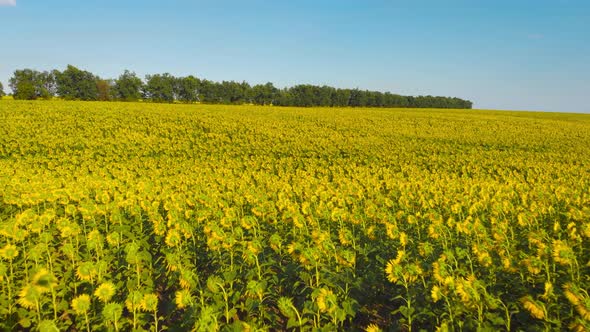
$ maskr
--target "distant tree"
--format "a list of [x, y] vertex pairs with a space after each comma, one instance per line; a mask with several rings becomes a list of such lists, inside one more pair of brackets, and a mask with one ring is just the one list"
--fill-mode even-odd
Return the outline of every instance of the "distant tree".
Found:
[[67, 100], [98, 100], [98, 88], [96, 82], [98, 78], [90, 72], [79, 69], [69, 64], [66, 69], [62, 72], [55, 71], [54, 73], [57, 85], [57, 91], [58, 95]]
[[292, 97], [292, 106], [308, 107], [315, 106], [314, 102], [315, 96], [314, 87], [311, 85], [297, 85], [288, 89], [289, 93]]
[[354, 107], [366, 107], [368, 103], [368, 95], [367, 91], [365, 91], [357, 89], [353, 89], [351, 92], [351, 96], [349, 102], [349, 106]]
[[[154, 102], [172, 102], [176, 101], [191, 103], [196, 101], [215, 104], [237, 104], [252, 103], [260, 105], [271, 105], [310, 107], [316, 106], [327, 107], [402, 107], [425, 108], [459, 108], [470, 109], [473, 105], [471, 101], [458, 98], [437, 96], [404, 96], [388, 92], [372, 91], [356, 89], [339, 89], [328, 86], [319, 86], [307, 84], [296, 85], [289, 88], [277, 89], [272, 83], [260, 84], [253, 86], [246, 82], [225, 81], [215, 82], [190, 76], [177, 78], [169, 74], [146, 75], [145, 84], [136, 74], [127, 70], [115, 80], [104, 80], [87, 71], [69, 65], [64, 71], [39, 72], [31, 69], [16, 70], [9, 83], [15, 99], [35, 99], [42, 98], [49, 99], [57, 94], [65, 99], [86, 100], [109, 100], [136, 101], [142, 98]], [[0, 84], [0, 97], [3, 92]]]
[[174, 89], [176, 78], [168, 73], [163, 74], [149, 75], [146, 76], [146, 83], [144, 87], [144, 94], [145, 98], [150, 100], [154, 102], [167, 102], [172, 103], [175, 99]]
[[350, 95], [351, 93], [349, 89], [334, 89], [331, 94], [331, 106], [336, 107], [345, 107], [349, 105]]
[[0, 100], [4, 95], [5, 97], [5, 92], [4, 92], [2, 83], [0, 81]]
[[41, 97], [45, 98], [49, 97], [49, 93], [44, 88], [44, 83], [45, 75], [35, 70], [29, 69], [24, 69], [22, 70], [16, 70], [9, 81], [9, 85], [12, 90], [15, 99], [28, 100], [36, 99]]
[[269, 105], [274, 104], [278, 96], [279, 90], [271, 83], [269, 82], [263, 85], [261, 84], [253, 86], [251, 90], [251, 95], [253, 103], [261, 105]]
[[201, 83], [199, 79], [191, 75], [186, 77], [177, 78], [174, 86], [175, 94], [176, 98], [180, 101], [184, 102], [189, 103], [195, 102], [200, 100], [199, 95], [199, 89]]
[[294, 106], [294, 97], [292, 93], [290, 88], [284, 88], [286, 89], [281, 89], [278, 93], [276, 103], [276, 105], [285, 106]]
[[215, 103], [219, 102], [217, 98], [217, 83], [204, 79], [200, 81], [199, 98], [199, 100], [206, 103]]
[[138, 101], [142, 96], [142, 91], [144, 87], [142, 80], [133, 72], [125, 70], [123, 74], [114, 82], [113, 91], [114, 98], [123, 101]]
[[325, 107], [331, 106], [332, 102], [332, 94], [335, 89], [331, 87], [327, 86], [323, 85], [325, 86], [318, 87], [314, 87], [315, 92], [315, 96], [314, 105]]
[[242, 83], [239, 83], [239, 87], [241, 95], [235, 102], [236, 103], [253, 103], [253, 96], [252, 89], [251, 85], [247, 82], [246, 81], [242, 81]]
[[38, 97], [45, 99], [50, 99], [55, 96], [57, 90], [55, 78], [54, 73], [45, 71], [43, 72], [38, 72], [35, 81], [35, 86]]
[[114, 99], [113, 96], [113, 86], [114, 84], [112, 80], [97, 79], [96, 81], [97, 91], [97, 100], [102, 101], [110, 101]]

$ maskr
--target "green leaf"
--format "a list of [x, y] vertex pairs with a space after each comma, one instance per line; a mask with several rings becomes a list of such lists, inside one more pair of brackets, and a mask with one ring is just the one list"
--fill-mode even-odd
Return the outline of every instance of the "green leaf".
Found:
[[287, 328], [290, 329], [298, 326], [299, 322], [298, 322], [297, 318], [293, 317], [291, 318], [289, 318], [287, 322]]
[[42, 332], [58, 332], [60, 331], [53, 320], [43, 320], [39, 325], [39, 331]]
[[31, 322], [30, 318], [26, 317], [22, 317], [18, 322], [23, 328], [29, 328], [31, 326]]

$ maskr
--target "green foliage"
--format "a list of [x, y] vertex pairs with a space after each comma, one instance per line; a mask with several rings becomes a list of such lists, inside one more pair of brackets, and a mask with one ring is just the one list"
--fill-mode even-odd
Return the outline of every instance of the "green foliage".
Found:
[[[99, 94], [97, 83], [98, 78], [88, 71], [81, 70], [69, 64], [63, 72], [55, 71], [54, 72], [57, 84], [57, 94], [61, 97], [67, 100], [85, 100], [87, 101], [98, 100]], [[103, 90], [103, 98], [105, 96]]]
[[279, 94], [279, 89], [275, 88], [273, 84], [269, 82], [263, 85], [256, 85], [252, 87], [252, 100], [254, 104], [263, 105], [270, 105], [275, 104]]
[[200, 84], [200, 80], [193, 76], [183, 77], [177, 78], [175, 84], [174, 88], [176, 97], [179, 101], [187, 103], [192, 103], [200, 100], [199, 95]]
[[28, 69], [17, 71], [11, 81], [11, 87], [15, 92], [15, 99], [25, 99], [50, 98], [57, 94], [65, 100], [136, 101], [143, 100], [161, 103], [171, 103], [175, 102], [190, 103], [199, 102], [213, 104], [249, 104], [306, 107], [388, 107], [468, 109], [472, 108], [472, 102], [458, 98], [426, 96], [402, 96], [387, 92], [367, 91], [356, 89], [340, 89], [327, 86], [318, 86], [306, 84], [280, 89], [269, 83], [252, 86], [246, 82], [225, 81], [215, 82], [191, 76], [175, 77], [168, 73], [152, 75], [147, 75], [145, 84], [136, 74], [127, 70], [115, 80], [103, 80], [88, 72], [69, 65], [64, 72], [56, 71], [39, 73]]
[[115, 82], [113, 89], [114, 98], [121, 101], [126, 101], [131, 102], [140, 100], [142, 96], [141, 94], [143, 87], [143, 83], [141, 79], [134, 74], [136, 73], [125, 70], [124, 72]]
[[172, 103], [175, 99], [175, 93], [174, 89], [176, 80], [173, 76], [168, 73], [163, 74], [149, 75], [146, 76], [146, 83], [144, 87], [144, 97], [154, 102], [165, 102]]
[[22, 70], [16, 70], [9, 82], [9, 84], [13, 92], [14, 99], [27, 100], [32, 100], [40, 98], [49, 99], [55, 94], [55, 77], [53, 73], [47, 72], [41, 72], [30, 69], [26, 69]]

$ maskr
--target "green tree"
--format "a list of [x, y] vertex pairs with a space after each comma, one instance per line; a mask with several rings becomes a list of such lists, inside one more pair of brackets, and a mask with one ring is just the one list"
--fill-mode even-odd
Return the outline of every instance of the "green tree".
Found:
[[16, 70], [12, 76], [9, 81], [9, 85], [13, 92], [14, 98], [21, 100], [32, 100], [37, 98], [37, 94], [35, 88], [37, 72], [33, 70], [29, 69], [24, 69], [22, 70]]
[[331, 106], [336, 107], [345, 107], [349, 106], [350, 95], [351, 93], [349, 89], [334, 89], [331, 94]]
[[201, 83], [199, 79], [191, 75], [186, 77], [177, 78], [174, 87], [175, 92], [174, 93], [179, 101], [190, 103], [200, 101], [199, 94], [199, 89]]
[[269, 82], [263, 85], [261, 84], [253, 86], [251, 95], [252, 99], [255, 104], [264, 105], [270, 105], [275, 103], [278, 96], [279, 90], [271, 83]]
[[56, 87], [56, 83], [54, 73], [45, 71], [37, 73], [35, 80], [35, 85], [37, 96], [44, 99], [51, 99], [57, 93]]
[[309, 107], [314, 106], [314, 95], [313, 86], [309, 85], [297, 85], [289, 89], [289, 92], [292, 97], [292, 106]]
[[2, 83], [0, 81], [0, 100], [5, 94], [5, 92], [4, 92]]
[[323, 85], [325, 86], [317, 87], [319, 86], [314, 86], [314, 93], [315, 97], [314, 100], [314, 104], [317, 106], [326, 107], [331, 106], [332, 101], [331, 96], [332, 98], [332, 94], [335, 89], [331, 87], [327, 86]]
[[66, 69], [62, 72], [55, 71], [55, 77], [57, 85], [57, 91], [58, 95], [67, 100], [98, 100], [98, 88], [96, 82], [99, 79], [94, 75], [87, 71], [81, 70], [69, 64]]
[[271, 82], [252, 86], [246, 82], [225, 81], [215, 82], [190, 76], [177, 78], [169, 74], [147, 75], [145, 84], [136, 74], [127, 70], [116, 80], [104, 80], [88, 72], [69, 65], [64, 71], [39, 72], [31, 69], [16, 70], [8, 83], [16, 99], [35, 99], [42, 98], [49, 99], [57, 94], [65, 99], [86, 100], [111, 100], [136, 101], [143, 97], [154, 102], [170, 102], [179, 101], [189, 103], [197, 101], [218, 104], [236, 104], [253, 103], [263, 105], [270, 104], [288, 106], [311, 107], [315, 106], [330, 107], [403, 107], [426, 108], [461, 108], [470, 109], [473, 105], [471, 101], [458, 98], [438, 96], [405, 96], [384, 92], [355, 89], [338, 89], [328, 86], [320, 86], [304, 84], [282, 89], [275, 88]]
[[174, 102], [175, 98], [175, 89], [174, 89], [176, 78], [168, 73], [163, 74], [149, 75], [146, 76], [146, 84], [144, 88], [144, 94], [145, 98], [150, 100], [154, 102], [166, 102], [170, 103]]
[[135, 73], [128, 70], [125, 70], [123, 74], [115, 81], [113, 89], [113, 94], [116, 99], [129, 102], [138, 101], [142, 96], [141, 92], [144, 87], [142, 80], [138, 77], [137, 77]]

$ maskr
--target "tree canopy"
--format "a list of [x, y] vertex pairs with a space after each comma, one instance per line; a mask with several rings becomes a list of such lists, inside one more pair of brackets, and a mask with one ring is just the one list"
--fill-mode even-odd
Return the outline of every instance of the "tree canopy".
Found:
[[142, 91], [143, 83], [141, 79], [137, 77], [135, 73], [128, 70], [125, 70], [123, 74], [119, 76], [119, 78], [115, 80], [113, 90], [113, 94], [115, 99], [123, 101], [137, 101], [141, 99], [142, 95]]
[[64, 72], [54, 71], [57, 84], [57, 94], [61, 97], [67, 100], [98, 100], [98, 89], [97, 84], [98, 78], [88, 71], [81, 70], [69, 64]]
[[41, 72], [30, 69], [24, 69], [22, 70], [16, 70], [13, 75], [13, 76], [9, 81], [9, 85], [13, 93], [15, 99], [31, 100], [40, 98], [45, 99], [51, 98], [56, 92], [55, 87], [56, 87], [54, 74], [51, 72]]
[[197, 102], [216, 104], [251, 104], [308, 107], [318, 106], [323, 107], [398, 107], [421, 108], [472, 108], [472, 101], [453, 97], [431, 96], [406, 96], [385, 92], [356, 89], [348, 89], [302, 84], [281, 89], [277, 88], [271, 83], [252, 85], [246, 82], [227, 81], [215, 82], [190, 75], [185, 77], [176, 77], [168, 73], [147, 75], [144, 81], [133, 72], [126, 70], [116, 79], [103, 79], [87, 71], [68, 65], [64, 71], [41, 72], [30, 69], [16, 70], [10, 81], [10, 86], [16, 99], [31, 99], [59, 97], [69, 100], [91, 100], [146, 101], [170, 103], [175, 102], [191, 103]]

